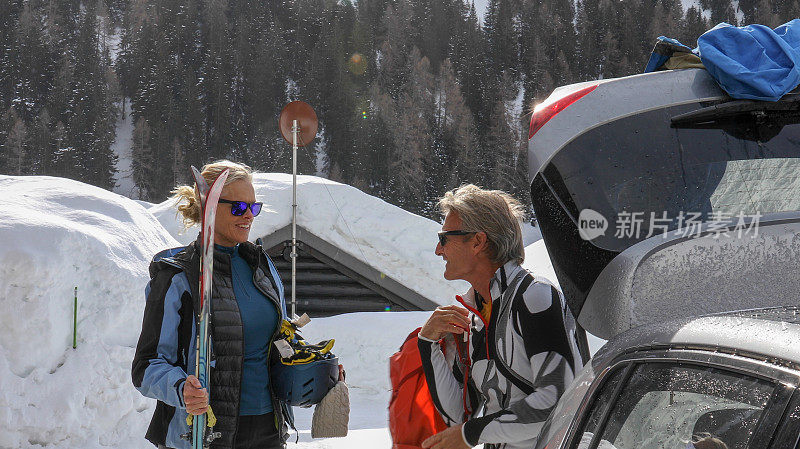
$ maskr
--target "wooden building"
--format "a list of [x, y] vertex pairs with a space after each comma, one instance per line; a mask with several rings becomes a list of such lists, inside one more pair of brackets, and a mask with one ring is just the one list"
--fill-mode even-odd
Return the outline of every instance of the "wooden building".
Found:
[[[437, 304], [372, 266], [369, 262], [369, 253], [358, 258], [315, 235], [301, 226], [297, 226], [298, 257], [296, 269], [297, 277], [297, 314], [307, 313], [312, 317], [328, 316], [343, 313], [365, 311], [413, 311], [436, 309]], [[291, 224], [261, 239], [261, 243], [276, 264], [284, 284], [287, 310], [291, 310], [291, 238], [292, 230]]]

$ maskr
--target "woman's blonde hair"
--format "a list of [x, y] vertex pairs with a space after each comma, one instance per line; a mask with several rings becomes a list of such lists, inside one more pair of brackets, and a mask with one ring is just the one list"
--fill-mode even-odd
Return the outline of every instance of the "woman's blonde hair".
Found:
[[[184, 230], [202, 222], [199, 194], [195, 186], [182, 185], [184, 186], [178, 186], [172, 191], [173, 197], [176, 201], [178, 213], [182, 216], [182, 221]], [[252, 184], [252, 170], [248, 165], [233, 162], [228, 160], [219, 160], [202, 166], [201, 174], [209, 187], [225, 169], [229, 169], [229, 173], [225, 183], [226, 186], [236, 181], [246, 180]]]
[[489, 256], [492, 262], [501, 265], [510, 260], [515, 260], [518, 264], [522, 264], [525, 256], [520, 223], [524, 216], [524, 208], [520, 202], [507, 193], [499, 190], [485, 190], [473, 184], [467, 184], [446, 193], [438, 202], [438, 206], [444, 217], [453, 211], [458, 213], [462, 223], [462, 230], [472, 232], [486, 232], [489, 249]]

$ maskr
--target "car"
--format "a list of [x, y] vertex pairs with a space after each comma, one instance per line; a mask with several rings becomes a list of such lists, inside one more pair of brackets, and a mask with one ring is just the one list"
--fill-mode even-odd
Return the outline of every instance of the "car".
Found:
[[588, 362], [562, 396], [540, 433], [537, 449], [574, 449], [795, 448], [800, 434], [800, 310], [795, 306], [800, 292], [800, 97], [795, 90], [776, 102], [731, 99], [704, 69], [662, 71], [560, 87], [535, 108], [531, 121], [528, 156], [533, 209], [565, 299], [581, 328], [608, 341]]
[[800, 432], [800, 393], [797, 388], [800, 375], [800, 310], [796, 307], [782, 307], [720, 314], [642, 326], [615, 337], [600, 349], [563, 395], [541, 432], [537, 448], [626, 449], [630, 448], [675, 449], [692, 448], [698, 439], [711, 437], [723, 442], [726, 446], [705, 446], [717, 449], [774, 448], [796, 448]]

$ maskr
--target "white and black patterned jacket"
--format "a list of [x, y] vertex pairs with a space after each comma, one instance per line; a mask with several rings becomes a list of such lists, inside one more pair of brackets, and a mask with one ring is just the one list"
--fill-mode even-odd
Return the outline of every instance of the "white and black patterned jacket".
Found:
[[[434, 403], [449, 427], [464, 422], [463, 433], [465, 441], [472, 446], [483, 443], [486, 449], [532, 449], [546, 419], [582, 364], [577, 344], [577, 335], [574, 320], [558, 290], [548, 282], [539, 279], [511, 260], [498, 270], [491, 281], [492, 311], [489, 324], [476, 312], [474, 289], [463, 300], [473, 311], [470, 316], [472, 323], [467, 345], [461, 336], [454, 338], [451, 333], [445, 340], [444, 353], [439, 343], [419, 337], [419, 345], [423, 367]], [[468, 376], [466, 392], [464, 388], [465, 372]]]

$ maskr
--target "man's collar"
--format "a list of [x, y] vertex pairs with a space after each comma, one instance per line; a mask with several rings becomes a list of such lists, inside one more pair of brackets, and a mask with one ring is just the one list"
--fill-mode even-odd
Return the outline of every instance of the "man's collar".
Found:
[[499, 297], [507, 289], [509, 280], [513, 278], [521, 267], [515, 260], [510, 260], [504, 264], [504, 265], [497, 269], [490, 281], [490, 292], [493, 300]]

